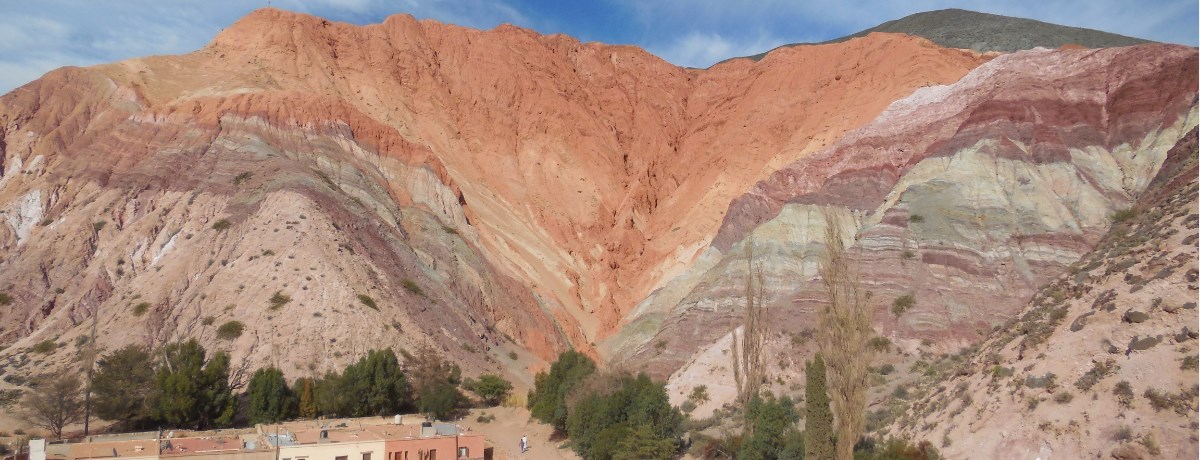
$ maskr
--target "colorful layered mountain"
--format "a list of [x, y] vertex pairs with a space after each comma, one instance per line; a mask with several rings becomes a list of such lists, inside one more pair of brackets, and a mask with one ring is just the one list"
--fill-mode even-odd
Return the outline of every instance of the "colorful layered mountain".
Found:
[[[664, 279], [687, 268], [717, 232], [729, 201], [795, 158], [820, 150], [920, 87], [954, 82], [987, 59], [972, 52], [940, 48], [920, 38], [880, 34], [832, 46], [781, 51], [760, 62], [736, 61], [707, 71], [685, 70], [632, 47], [585, 44], [561, 35], [544, 36], [509, 25], [483, 32], [395, 15], [381, 24], [360, 27], [268, 8], [248, 15], [198, 52], [56, 71], [0, 99], [3, 176], [0, 285], [14, 301], [1, 320], [0, 332], [15, 353], [47, 340], [64, 345], [54, 358], [62, 363], [96, 317], [104, 346], [193, 336], [259, 363], [275, 360], [291, 375], [334, 369], [367, 348], [433, 343], [475, 368], [526, 367], [571, 346], [585, 350], [623, 325], [626, 313]], [[515, 364], [506, 357], [509, 350], [523, 351]]]
[[1197, 280], [1197, 132], [1194, 128], [1171, 149], [1161, 170], [1132, 207], [1118, 215], [1118, 221], [1099, 244], [1062, 273], [1045, 284], [1021, 313], [993, 332], [944, 379], [926, 381], [923, 390], [929, 397], [906, 404], [910, 409], [887, 428], [888, 432], [941, 444], [947, 456], [1026, 457], [1058, 458], [1108, 455], [1114, 458], [1190, 458], [1198, 455], [1195, 426], [1197, 422]]
[[853, 247], [863, 286], [872, 293], [876, 329], [881, 335], [914, 348], [923, 341], [945, 351], [967, 345], [1020, 311], [1035, 290], [1092, 249], [1108, 229], [1113, 214], [1129, 207], [1150, 182], [1175, 143], [1196, 125], [1197, 50], [1167, 44], [1096, 50], [1034, 50], [999, 56], [951, 85], [924, 88], [896, 102], [869, 124], [846, 135], [831, 147], [782, 168], [733, 201], [715, 238], [695, 264], [640, 303], [623, 332], [607, 343], [613, 355], [662, 377], [694, 375], [692, 367], [706, 369], [729, 364], [697, 350], [718, 347], [740, 321], [748, 267], [744, 246], [752, 239], [756, 270], [765, 277], [764, 295], [772, 321], [781, 332], [798, 333], [816, 326], [816, 312], [826, 301], [817, 274], [827, 219], [838, 219], [846, 245]]
[[[761, 60], [735, 59], [704, 70], [679, 68], [634, 47], [588, 43], [508, 25], [485, 32], [397, 15], [375, 25], [357, 26], [266, 8], [247, 16], [195, 53], [57, 70], [0, 98], [0, 291], [9, 304], [0, 310], [0, 367], [26, 375], [73, 361], [95, 326], [103, 348], [194, 337], [251, 365], [275, 364], [292, 378], [338, 369], [371, 348], [435, 346], [470, 372], [507, 371], [528, 386], [530, 374], [565, 349], [578, 348], [610, 364], [647, 369], [659, 377], [705, 375], [720, 381], [721, 344], [739, 318], [746, 272], [742, 249], [751, 236], [765, 277], [773, 328], [797, 337], [810, 328], [822, 298], [814, 280], [826, 216], [838, 218], [877, 301], [877, 330], [904, 346], [946, 349], [971, 342], [1018, 314], [1036, 290], [1098, 244], [1114, 212], [1129, 206], [1158, 170], [1169, 148], [1196, 124], [1196, 50], [1162, 44], [1097, 50], [1034, 50], [1005, 55], [944, 47], [918, 36], [878, 32], [836, 43], [775, 50]], [[906, 295], [912, 303], [892, 313], [894, 300]]]

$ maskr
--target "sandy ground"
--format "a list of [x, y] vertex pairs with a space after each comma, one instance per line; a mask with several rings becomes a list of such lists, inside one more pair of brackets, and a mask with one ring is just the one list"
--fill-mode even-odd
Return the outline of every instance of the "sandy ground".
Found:
[[[497, 407], [484, 409], [472, 409], [469, 415], [456, 423], [471, 431], [484, 434], [487, 439], [489, 447], [494, 447], [495, 460], [520, 459], [568, 459], [577, 460], [581, 458], [568, 448], [564, 447], [565, 443], [551, 441], [552, 427], [531, 419], [529, 411], [523, 408]], [[530, 449], [522, 455], [519, 451], [519, 442], [522, 435], [527, 436]], [[482, 414], [494, 415], [496, 420], [486, 423], [481, 423], [476, 420]]]

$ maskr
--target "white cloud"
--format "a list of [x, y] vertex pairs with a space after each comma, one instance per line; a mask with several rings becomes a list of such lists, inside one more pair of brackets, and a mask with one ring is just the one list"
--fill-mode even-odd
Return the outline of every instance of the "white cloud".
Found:
[[762, 36], [747, 40], [730, 40], [719, 34], [694, 31], [679, 37], [670, 43], [660, 46], [652, 46], [648, 48], [650, 52], [674, 64], [687, 67], [706, 68], [717, 62], [731, 57], [753, 55], [787, 43], [778, 37]]

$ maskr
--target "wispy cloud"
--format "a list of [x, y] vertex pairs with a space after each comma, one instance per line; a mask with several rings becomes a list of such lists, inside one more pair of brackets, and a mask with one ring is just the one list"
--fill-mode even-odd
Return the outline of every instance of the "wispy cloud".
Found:
[[755, 38], [746, 38], [730, 39], [715, 33], [706, 33], [693, 31], [675, 39], [668, 43], [661, 45], [652, 45], [647, 49], [652, 53], [674, 64], [689, 67], [704, 68], [729, 57], [750, 55], [760, 53], [788, 42], [784, 39], [772, 36], [762, 35]]
[[[638, 45], [678, 65], [704, 67], [731, 57], [760, 53], [785, 43], [820, 41], [841, 36], [916, 12], [953, 7], [1035, 19], [1161, 41], [1197, 45], [1197, 2], [1193, 0], [1163, 0], [1134, 2], [1126, 0], [912, 0], [758, 0], [750, 2], [719, 0], [599, 0], [595, 3], [535, 0], [270, 0], [273, 6], [359, 24], [379, 22], [392, 13], [406, 13], [474, 28], [489, 28], [507, 22], [550, 32], [563, 32], [589, 40]], [[223, 29], [254, 9], [267, 5], [267, 0], [248, 2], [241, 0], [43, 0], [33, 1], [0, 1], [0, 94], [63, 65], [88, 65], [146, 55], [184, 53], [200, 48]]]

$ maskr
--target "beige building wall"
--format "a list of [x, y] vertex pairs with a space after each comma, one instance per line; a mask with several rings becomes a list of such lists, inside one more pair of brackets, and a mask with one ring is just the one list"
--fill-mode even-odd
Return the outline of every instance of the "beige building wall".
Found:
[[285, 446], [281, 447], [279, 453], [279, 460], [385, 460], [385, 442], [381, 440], [364, 440], [366, 441], [331, 442]]

